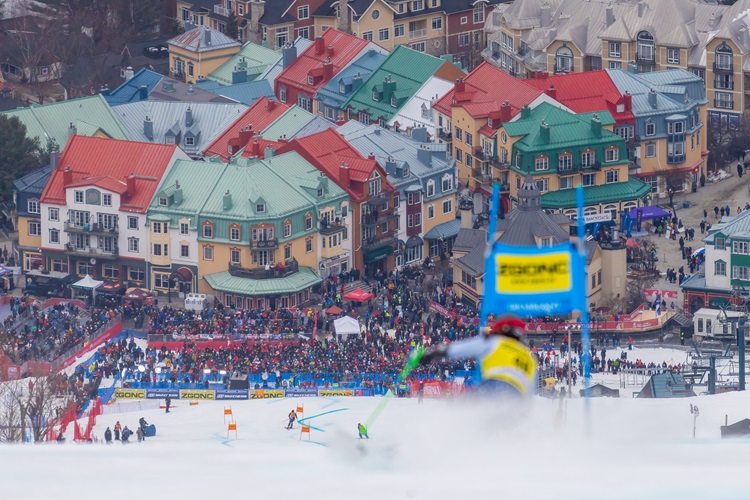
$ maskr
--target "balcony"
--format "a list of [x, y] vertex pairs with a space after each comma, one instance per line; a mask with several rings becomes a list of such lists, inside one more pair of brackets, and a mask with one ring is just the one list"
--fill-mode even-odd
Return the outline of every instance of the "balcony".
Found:
[[724, 74], [733, 73], [734, 71], [733, 67], [733, 63], [727, 64], [717, 64], [715, 61], [713, 64], [713, 69], [714, 73]]
[[480, 146], [475, 146], [473, 152], [475, 158], [481, 161], [487, 161], [491, 158], [491, 154], [486, 153], [482, 147]]
[[509, 193], [510, 191], [510, 184], [508, 183], [501, 183], [500, 185], [500, 189], [501, 193]]
[[119, 255], [119, 250], [116, 246], [110, 251], [100, 248], [88, 247], [79, 248], [69, 243], [66, 246], [66, 252], [70, 255], [82, 257], [86, 257], [99, 258], [107, 260], [115, 260]]
[[115, 236], [119, 234], [119, 227], [115, 226], [111, 228], [106, 227], [101, 224], [97, 223], [81, 225], [77, 225], [70, 221], [66, 221], [64, 224], [64, 231], [71, 233], [83, 233], [96, 234], [111, 235]]
[[443, 129], [442, 127], [438, 129], [438, 133], [437, 135], [439, 139], [446, 141], [452, 141], [452, 133], [449, 131], [446, 132], [444, 128]]
[[284, 278], [296, 273], [299, 271], [299, 265], [295, 258], [281, 263], [276, 263], [269, 265], [270, 269], [266, 271], [265, 267], [251, 268], [242, 267], [237, 264], [229, 263], [228, 270], [231, 275], [235, 277], [264, 280], [262, 279], [271, 279]]
[[581, 171], [599, 171], [601, 168], [601, 162], [597, 161], [594, 161], [593, 163], [586, 165], [580, 165], [579, 167]]
[[218, 4], [213, 6], [213, 10], [215, 14], [226, 17], [228, 18], [230, 10], [225, 7], [222, 5]]
[[329, 222], [325, 219], [321, 219], [320, 222], [319, 232], [323, 235], [330, 235], [342, 231], [346, 229], [345, 225], [337, 221], [338, 222]]
[[373, 226], [378, 224], [385, 223], [389, 221], [398, 217], [397, 213], [388, 211], [386, 212], [375, 210], [369, 215], [363, 215], [361, 223], [365, 226]]
[[251, 240], [250, 247], [255, 250], [272, 250], [278, 248], [279, 244], [277, 238], [265, 238], [267, 239]]
[[496, 156], [493, 156], [489, 158], [489, 162], [492, 167], [502, 171], [503, 170], [508, 170], [510, 165], [506, 162], [508, 161], [503, 161]]
[[391, 200], [393, 196], [394, 190], [390, 189], [386, 190], [382, 190], [376, 195], [372, 195], [368, 196], [367, 204], [374, 206], [379, 206], [382, 202]]
[[554, 68], [554, 73], [557, 74], [566, 74], [574, 72], [573, 65], [571, 64], [569, 65], [555, 65]]
[[481, 169], [474, 168], [476, 169], [472, 169], [472, 178], [479, 184], [492, 184], [492, 176], [490, 172], [485, 172]]
[[416, 29], [418, 30], [409, 31], [409, 38], [412, 39], [422, 38], [426, 36], [428, 30], [424, 29]]
[[392, 235], [385, 235], [380, 237], [376, 237], [364, 238], [362, 241], [362, 248], [366, 251], [370, 251], [385, 246], [392, 245], [396, 242], [396, 238]]

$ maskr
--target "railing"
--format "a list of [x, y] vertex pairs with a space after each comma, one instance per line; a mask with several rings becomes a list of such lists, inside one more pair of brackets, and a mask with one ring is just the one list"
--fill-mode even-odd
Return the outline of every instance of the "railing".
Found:
[[121, 316], [119, 314], [112, 319], [98, 328], [98, 329], [81, 339], [79, 341], [76, 345], [72, 347], [65, 352], [57, 356], [55, 360], [51, 362], [51, 369], [53, 373], [56, 373], [58, 369], [69, 359], [84, 348], [93, 340], [95, 340], [105, 332], [121, 321]]
[[395, 243], [396, 239], [393, 235], [387, 235], [386, 236], [365, 238], [363, 239], [362, 244], [363, 249], [370, 250], [393, 244]]
[[425, 37], [427, 33], [427, 29], [419, 29], [417, 30], [409, 31], [409, 35], [410, 39], [420, 38]]
[[325, 219], [321, 219], [319, 233], [325, 235], [329, 235], [346, 229], [345, 225], [339, 222], [329, 222]]
[[490, 165], [495, 168], [499, 170], [505, 170], [509, 169], [510, 164], [506, 161], [502, 161], [499, 157], [495, 156], [493, 156], [489, 158]]
[[597, 171], [601, 169], [601, 162], [597, 161], [594, 161], [593, 163], [586, 165], [581, 164], [579, 168], [582, 170], [593, 170]]
[[263, 249], [273, 249], [278, 248], [278, 238], [266, 238], [268, 239], [256, 240], [251, 240], [250, 245], [251, 248], [260, 250]]
[[390, 189], [386, 190], [381, 190], [379, 194], [375, 195], [370, 195], [368, 198], [367, 203], [373, 205], [378, 205], [384, 201], [389, 200], [393, 197], [394, 190]]
[[268, 279], [283, 278], [299, 272], [299, 265], [295, 258], [283, 263], [275, 264], [267, 270], [263, 267], [259, 268], [246, 268], [230, 262], [228, 267], [229, 273], [233, 276], [254, 279]]
[[109, 228], [99, 223], [95, 223], [80, 225], [74, 223], [69, 220], [64, 223], [64, 232], [85, 233], [91, 233], [110, 234], [115, 235], [119, 234], [119, 226], [115, 225], [114, 227]]
[[213, 9], [214, 13], [228, 18], [230, 10], [225, 7], [217, 4], [213, 6]]
[[491, 154], [486, 152], [481, 146], [476, 146], [474, 149], [474, 157], [480, 160], [481, 161], [488, 161], [491, 156]]
[[732, 73], [734, 72], [733, 67], [733, 62], [728, 65], [717, 64], [715, 61], [713, 64], [713, 69], [714, 73]]
[[447, 133], [444, 128], [443, 129], [442, 127], [438, 129], [438, 138], [439, 138], [446, 141], [452, 141], [452, 132], [448, 131]]
[[654, 51], [651, 51], [650, 55], [642, 53], [644, 52], [640, 50], [638, 50], [636, 54], [636, 61], [638, 62], [653, 63], [655, 62], [655, 56]]
[[734, 101], [732, 100], [727, 101], [725, 100], [721, 100], [715, 97], [714, 102], [714, 107], [716, 108], [729, 109], [733, 109], [734, 107]]
[[370, 226], [389, 221], [399, 216], [393, 212], [386, 212], [375, 210], [374, 212], [368, 215], [363, 215], [361, 221], [363, 225]]
[[492, 182], [492, 176], [489, 172], [484, 172], [480, 169], [472, 169], [472, 176], [476, 182], [483, 184], [487, 184]]
[[569, 73], [574, 72], [573, 66], [572, 64], [569, 66], [565, 65], [561, 66], [557, 65], [554, 66], [554, 73], [557, 74], [565, 74]]
[[105, 259], [116, 259], [119, 255], [119, 248], [116, 247], [110, 251], [100, 248], [90, 247], [78, 248], [71, 244], [66, 244], [66, 251], [77, 256], [86, 256], [99, 257]]

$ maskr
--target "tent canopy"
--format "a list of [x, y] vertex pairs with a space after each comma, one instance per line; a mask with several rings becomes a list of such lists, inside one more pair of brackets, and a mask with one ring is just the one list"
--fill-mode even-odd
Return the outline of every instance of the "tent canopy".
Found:
[[335, 320], [334, 323], [335, 332], [340, 335], [359, 334], [361, 331], [359, 322], [355, 319], [349, 316], [345, 316]]
[[628, 214], [631, 219], [637, 220], [638, 216], [638, 212], [642, 212], [642, 220], [661, 218], [670, 216], [668, 212], [656, 206], [647, 206], [645, 207], [633, 208]]
[[360, 287], [354, 290], [345, 294], [343, 297], [346, 300], [357, 302], [363, 302], [371, 299], [375, 296], [371, 293], [363, 291]]
[[332, 306], [325, 310], [326, 314], [335, 315], [341, 314], [343, 311], [342, 309], [335, 305]]
[[87, 274], [84, 278], [72, 284], [73, 287], [89, 289], [94, 290], [101, 286], [104, 282], [102, 281], [94, 280], [91, 276]]

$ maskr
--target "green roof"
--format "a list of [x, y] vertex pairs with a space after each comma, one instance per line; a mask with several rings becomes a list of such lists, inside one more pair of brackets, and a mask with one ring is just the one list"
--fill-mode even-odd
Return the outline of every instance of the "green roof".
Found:
[[265, 139], [272, 141], [276, 141], [285, 134], [290, 138], [316, 117], [297, 105], [293, 105], [271, 124], [265, 128], [260, 136]]
[[300, 267], [298, 272], [283, 278], [265, 279], [255, 279], [232, 276], [228, 271], [224, 271], [203, 276], [213, 290], [228, 293], [250, 296], [257, 296], [284, 295], [303, 291], [322, 282], [321, 278], [309, 267]]
[[[403, 106], [442, 65], [444, 61], [428, 54], [416, 51], [404, 46], [399, 45], [390, 54], [380, 66], [349, 100], [344, 103], [341, 109], [353, 108], [354, 112], [366, 111], [375, 121], [381, 117], [387, 121], [391, 119]], [[377, 101], [373, 99], [374, 88], [381, 94]], [[395, 107], [391, 105], [391, 98], [394, 94], [398, 101]], [[390, 78], [389, 82], [385, 81]]]
[[93, 136], [98, 130], [113, 138], [126, 140], [130, 139], [116, 118], [113, 111], [102, 96], [98, 94], [94, 96], [85, 97], [41, 105], [32, 105], [31, 107], [12, 110], [2, 113], [9, 117], [16, 116], [26, 127], [28, 137], [38, 137], [42, 147], [46, 146], [48, 138], [52, 138], [61, 149], [65, 146], [70, 135], [70, 124], [75, 125], [77, 135]]
[[[525, 136], [514, 144], [514, 148], [524, 152], [552, 149], [568, 148], [613, 142], [619, 140], [624, 141], [621, 137], [608, 130], [602, 129], [600, 134], [595, 133], [592, 126], [593, 115], [597, 115], [602, 126], [614, 125], [615, 121], [610, 113], [606, 111], [591, 113], [574, 114], [559, 108], [545, 101], [530, 111], [530, 116], [506, 123], [502, 126], [510, 137]], [[549, 141], [543, 139], [541, 132], [542, 122], [546, 123], [549, 128]]]
[[215, 81], [228, 86], [233, 84], [232, 79], [232, 73], [235, 67], [245, 66], [247, 77], [247, 81], [252, 81], [265, 72], [268, 67], [276, 63], [280, 56], [280, 53], [262, 46], [249, 42], [244, 44], [238, 53], [233, 56], [206, 77], [209, 80]]
[[[621, 201], [627, 201], [641, 198], [651, 191], [651, 186], [635, 178], [631, 178], [626, 182], [616, 183], [585, 187], [584, 190], [584, 204], [588, 206], [606, 203], [615, 203]], [[576, 207], [576, 189], [566, 189], [543, 194], [541, 198], [542, 207], [546, 209], [557, 209], [572, 208]]]

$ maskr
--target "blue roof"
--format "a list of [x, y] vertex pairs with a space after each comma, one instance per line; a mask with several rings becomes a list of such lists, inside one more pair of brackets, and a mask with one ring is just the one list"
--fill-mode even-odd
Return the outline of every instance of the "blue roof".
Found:
[[249, 82], [221, 87], [214, 89], [207, 88], [206, 90], [249, 106], [253, 105], [257, 100], [264, 96], [269, 98], [275, 100], [275, 95], [271, 86], [267, 80], [257, 80]]
[[224, 87], [226, 87], [216, 81], [208, 80], [199, 80], [195, 83], [195, 87], [204, 90], [208, 91], [213, 92]]
[[34, 194], [41, 195], [45, 188], [51, 176], [52, 170], [52, 166], [46, 166], [31, 172], [15, 180], [13, 184], [14, 189], [30, 194]]
[[433, 240], [441, 238], [445, 239], [453, 237], [457, 235], [461, 227], [461, 219], [455, 219], [436, 225], [424, 235], [424, 239], [429, 240]]
[[110, 106], [125, 104], [142, 100], [139, 95], [140, 87], [145, 85], [148, 89], [147, 96], [154, 89], [163, 77], [162, 75], [144, 68], [139, 71], [130, 79], [126, 81], [118, 87], [110, 92], [109, 95], [104, 95], [105, 99]]
[[[346, 101], [358, 89], [351, 86], [352, 78], [359, 73], [363, 82], [367, 81], [369, 77], [382, 63], [388, 55], [379, 53], [374, 50], [369, 50], [340, 72], [318, 91], [315, 98], [327, 106], [340, 109]], [[341, 93], [340, 85], [342, 82], [346, 86], [346, 93]]]
[[[632, 110], [635, 116], [671, 114], [688, 111], [695, 107], [696, 103], [705, 103], [705, 92], [702, 81], [699, 77], [683, 70], [668, 70], [649, 73], [632, 73], [625, 70], [607, 69], [606, 71], [617, 88], [622, 93], [629, 92], [632, 96]], [[648, 95], [652, 88], [656, 92], [657, 108], [653, 108], [649, 102]], [[684, 99], [686, 92], [689, 99], [687, 103]]]

